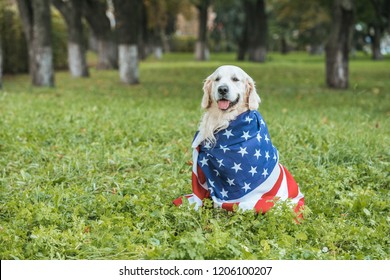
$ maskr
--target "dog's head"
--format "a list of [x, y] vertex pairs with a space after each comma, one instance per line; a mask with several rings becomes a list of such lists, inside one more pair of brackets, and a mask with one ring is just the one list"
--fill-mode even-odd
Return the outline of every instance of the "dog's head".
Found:
[[257, 110], [260, 102], [260, 98], [256, 91], [255, 85], [253, 79], [245, 72], [237, 66], [226, 65], [218, 68], [205, 80], [203, 88], [204, 93], [201, 105], [203, 109], [207, 109], [211, 107], [215, 107], [224, 112], [229, 112], [236, 109], [239, 109], [243, 111], [248, 110]]

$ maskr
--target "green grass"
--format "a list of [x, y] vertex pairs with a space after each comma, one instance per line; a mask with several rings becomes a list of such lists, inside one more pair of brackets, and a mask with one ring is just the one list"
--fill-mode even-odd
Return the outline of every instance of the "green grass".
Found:
[[[27, 75], [6, 76], [0, 96], [0, 259], [390, 259], [389, 224], [390, 65], [389, 60], [374, 62], [362, 56], [351, 60], [350, 67], [350, 89], [346, 91], [327, 90], [324, 84], [324, 65], [322, 57], [311, 57], [304, 54], [270, 55], [269, 62], [262, 64], [234, 61], [234, 55], [213, 55], [210, 62], [194, 62], [190, 54], [169, 54], [161, 61], [149, 60], [140, 64], [141, 85], [129, 86], [121, 84], [116, 71], [97, 72], [91, 69], [91, 79], [72, 79], [67, 72], [56, 72], [56, 89], [32, 88]], [[306, 201], [305, 220], [300, 224], [294, 223], [290, 209], [283, 204], [264, 215], [256, 215], [250, 211], [234, 213], [212, 208], [210, 202], [198, 211], [188, 210], [188, 205], [178, 208], [170, 202], [177, 197], [191, 192], [191, 141], [201, 115], [200, 105], [202, 81], [220, 64], [238, 64], [254, 78], [263, 101], [260, 110], [268, 125], [274, 144], [278, 147], [282, 162], [291, 172], [299, 183]]]

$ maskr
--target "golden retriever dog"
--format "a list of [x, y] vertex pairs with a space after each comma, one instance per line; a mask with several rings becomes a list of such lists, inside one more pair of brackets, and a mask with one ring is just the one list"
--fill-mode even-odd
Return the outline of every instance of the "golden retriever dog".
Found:
[[255, 84], [252, 78], [240, 68], [235, 66], [226, 65], [220, 67], [205, 80], [203, 88], [203, 96], [201, 106], [205, 111], [200, 124], [198, 141], [208, 140], [214, 143], [215, 139], [214, 133], [227, 127], [230, 121], [235, 119], [239, 115], [245, 111], [250, 110], [257, 110], [261, 101], [259, 96], [256, 91]]
[[[218, 68], [204, 81], [201, 107], [205, 110], [193, 142], [192, 194], [184, 196], [191, 204], [195, 204], [196, 209], [203, 205], [204, 198], [211, 198], [215, 206], [230, 210], [237, 208], [245, 210], [254, 210], [259, 213], [264, 213], [270, 209], [277, 200], [289, 201], [293, 203], [295, 212], [299, 213], [304, 204], [304, 197], [293, 177], [284, 166], [280, 164], [278, 151], [272, 143], [265, 121], [257, 110], [261, 100], [256, 90], [254, 81], [247, 73], [237, 66], [226, 65]], [[182, 196], [173, 201], [177, 206], [182, 204]]]

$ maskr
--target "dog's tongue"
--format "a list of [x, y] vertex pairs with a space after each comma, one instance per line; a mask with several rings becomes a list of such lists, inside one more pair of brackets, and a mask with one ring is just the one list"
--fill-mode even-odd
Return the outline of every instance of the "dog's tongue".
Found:
[[230, 105], [230, 101], [226, 100], [219, 100], [218, 103], [218, 108], [222, 110], [224, 110], [228, 109]]

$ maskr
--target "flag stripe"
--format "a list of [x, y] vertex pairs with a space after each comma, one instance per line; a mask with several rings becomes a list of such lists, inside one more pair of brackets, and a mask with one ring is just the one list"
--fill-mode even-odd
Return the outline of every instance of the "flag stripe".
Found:
[[222, 203], [222, 208], [227, 210], [229, 211], [233, 211], [234, 209], [234, 205], [240, 206], [238, 205], [241, 203], [237, 202], [235, 203]]
[[173, 204], [177, 206], [180, 206], [183, 202], [182, 201], [182, 197], [178, 197], [177, 199], [173, 200]]
[[290, 173], [286, 168], [283, 168], [285, 173], [287, 182], [288, 190], [288, 198], [293, 198], [297, 197], [298, 193], [298, 186], [294, 179]]
[[261, 213], [260, 212], [264, 214], [265, 213], [269, 210], [274, 206], [274, 202], [273, 201], [274, 197], [267, 197], [259, 199], [254, 208], [255, 209], [257, 213]]
[[201, 199], [203, 199], [209, 197], [209, 191], [205, 189], [202, 185], [201, 183], [200, 185], [199, 179], [194, 172], [192, 175], [192, 185], [193, 193], [198, 197]]
[[276, 182], [270, 191], [269, 191], [262, 196], [264, 197], [275, 197], [279, 190], [283, 179], [284, 178], [283, 169], [281, 165], [279, 164], [280, 173], [278, 178]]

